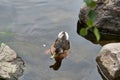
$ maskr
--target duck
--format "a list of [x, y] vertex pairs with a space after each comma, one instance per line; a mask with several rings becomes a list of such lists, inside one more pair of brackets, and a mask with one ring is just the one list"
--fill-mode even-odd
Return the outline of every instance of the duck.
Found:
[[70, 51], [70, 45], [69, 36], [67, 32], [63, 31], [61, 31], [58, 35], [57, 39], [54, 41], [50, 48], [51, 57], [49, 58], [57, 60], [55, 61], [57, 62], [61, 62], [61, 60], [65, 58], [69, 55]]

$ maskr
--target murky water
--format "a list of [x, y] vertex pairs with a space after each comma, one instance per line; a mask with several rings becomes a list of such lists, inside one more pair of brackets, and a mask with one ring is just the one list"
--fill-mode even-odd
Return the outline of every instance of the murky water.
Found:
[[[25, 62], [25, 68], [24, 75], [18, 80], [101, 80], [101, 78], [97, 70], [95, 59], [101, 47], [102, 46], [93, 44], [89, 41], [81, 37], [76, 33], [76, 29], [80, 7], [83, 5], [83, 0], [0, 0], [0, 31], [4, 31], [9, 30], [15, 34], [16, 35], [9, 37], [11, 36], [3, 37], [1, 39], [2, 41], [7, 43], [11, 48], [15, 50], [18, 54]], [[49, 49], [50, 46], [52, 42], [56, 39], [57, 35], [60, 31], [66, 31], [68, 32], [70, 36], [71, 48], [71, 52], [69, 56], [65, 59], [64, 59], [60, 68], [58, 71], [55, 71], [51, 68], [48, 67], [53, 64], [54, 64], [54, 60], [50, 60], [50, 55], [45, 54], [45, 50]], [[47, 46], [42, 46], [45, 45]]]

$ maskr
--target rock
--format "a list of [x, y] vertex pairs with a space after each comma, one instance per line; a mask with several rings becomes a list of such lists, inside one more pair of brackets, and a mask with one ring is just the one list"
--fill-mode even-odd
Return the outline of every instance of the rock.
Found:
[[[85, 36], [82, 36], [83, 37], [88, 40], [95, 44], [100, 44], [102, 46], [106, 44], [116, 42], [120, 42], [120, 35], [107, 34], [101, 33], [100, 34], [101, 37], [99, 41], [97, 41], [95, 36], [92, 31], [89, 31], [89, 34]], [[78, 20], [77, 25], [77, 31], [78, 35], [80, 35], [81, 36], [79, 33], [79, 32], [81, 28], [81, 25]], [[83, 27], [85, 24], [83, 25], [82, 23]]]
[[[120, 35], [120, 0], [96, 0], [97, 5], [96, 6], [94, 10], [97, 12], [97, 20], [95, 22], [95, 26], [97, 26], [101, 33], [107, 33], [111, 34]], [[85, 27], [87, 18], [87, 16], [89, 9], [89, 8], [85, 6], [81, 8], [79, 16], [79, 22], [81, 26], [78, 27]]]
[[102, 49], [101, 49], [99, 54], [96, 59], [98, 65], [97, 65], [99, 70], [102, 75], [102, 77], [103, 75], [105, 79], [108, 80], [120, 80], [120, 43], [111, 43], [109, 44], [108, 44], [102, 47]]
[[9, 80], [15, 80], [23, 74], [24, 63], [22, 59], [19, 57], [18, 56], [15, 51], [10, 48], [10, 47], [3, 43], [2, 42], [0, 49], [0, 78], [6, 79]]

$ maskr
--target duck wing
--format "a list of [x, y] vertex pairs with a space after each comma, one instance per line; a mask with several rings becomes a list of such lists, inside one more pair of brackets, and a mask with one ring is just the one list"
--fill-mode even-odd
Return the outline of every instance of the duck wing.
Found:
[[70, 44], [69, 40], [66, 40], [56, 39], [54, 46], [56, 48], [63, 48], [61, 49], [66, 50], [70, 49]]

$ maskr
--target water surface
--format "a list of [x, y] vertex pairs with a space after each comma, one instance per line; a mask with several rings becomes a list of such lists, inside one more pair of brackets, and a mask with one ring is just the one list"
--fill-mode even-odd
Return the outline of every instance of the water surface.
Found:
[[[25, 61], [25, 68], [24, 75], [18, 80], [101, 80], [101, 78], [97, 70], [95, 59], [101, 47], [102, 46], [93, 44], [89, 41], [80, 36], [76, 34], [76, 29], [80, 7], [84, 4], [82, 0], [0, 0], [0, 31], [5, 31], [9, 29], [11, 32], [15, 34], [14, 36], [10, 37], [2, 37], [1, 40], [6, 43], [13, 49], [17, 52], [20, 57]], [[50, 55], [45, 55], [45, 50], [49, 49], [50, 46], [52, 42], [56, 39], [57, 35], [60, 31], [66, 31], [68, 32], [70, 36], [71, 48], [71, 52], [69, 56], [65, 59], [64, 59], [60, 68], [58, 71], [55, 71], [51, 68], [48, 67], [53, 64], [54, 64], [54, 60], [50, 60]], [[45, 46], [42, 45], [47, 45]]]

